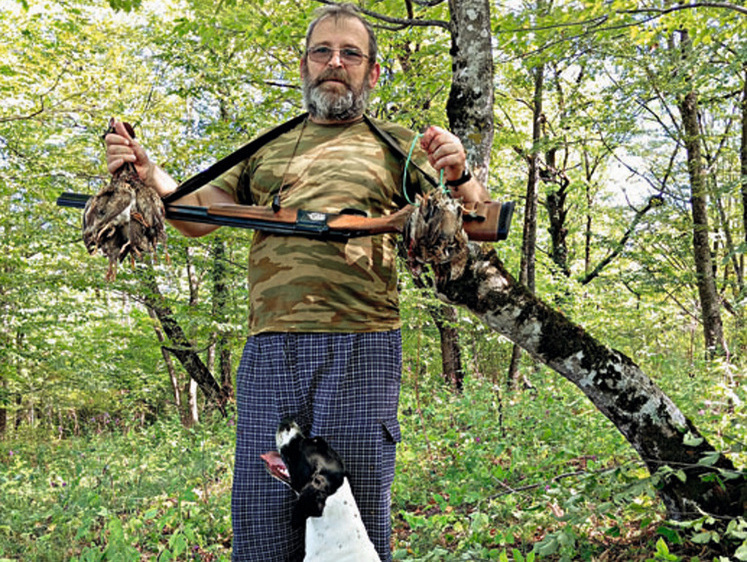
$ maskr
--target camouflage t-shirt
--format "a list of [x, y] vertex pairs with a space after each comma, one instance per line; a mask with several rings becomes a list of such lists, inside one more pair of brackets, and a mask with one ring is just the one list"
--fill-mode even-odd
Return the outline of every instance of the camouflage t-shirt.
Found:
[[[250, 303], [249, 326], [252, 335], [264, 332], [368, 332], [389, 330], [400, 327], [397, 287], [395, 235], [389, 234], [356, 238], [345, 242], [325, 241], [296, 236], [276, 235], [255, 231], [249, 261]], [[403, 195], [402, 172], [404, 164], [363, 120], [350, 124], [320, 125], [307, 121], [260, 148], [252, 157], [231, 169], [212, 184], [232, 194], [237, 202], [269, 206], [282, 185], [282, 207], [334, 213], [347, 209], [363, 209], [371, 218], [391, 214], [407, 203]], [[407, 154], [416, 134], [400, 126], [377, 121], [377, 125], [395, 138]], [[430, 174], [436, 176], [418, 142], [412, 159]], [[410, 175], [424, 193], [431, 185], [411, 169]]]

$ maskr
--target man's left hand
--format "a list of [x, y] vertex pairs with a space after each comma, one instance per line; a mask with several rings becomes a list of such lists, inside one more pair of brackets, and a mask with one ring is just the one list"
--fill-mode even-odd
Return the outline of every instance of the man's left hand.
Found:
[[448, 131], [436, 126], [430, 126], [425, 132], [421, 140], [421, 146], [428, 156], [429, 162], [437, 172], [443, 169], [445, 181], [455, 181], [462, 177], [462, 175], [466, 168], [466, 152], [459, 138]]

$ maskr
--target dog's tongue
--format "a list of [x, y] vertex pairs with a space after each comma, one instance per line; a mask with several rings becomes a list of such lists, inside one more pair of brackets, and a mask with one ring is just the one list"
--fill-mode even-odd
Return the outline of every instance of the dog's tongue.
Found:
[[280, 454], [276, 451], [271, 451], [259, 456], [265, 462], [267, 471], [275, 478], [282, 482], [289, 484], [290, 478], [288, 470]]

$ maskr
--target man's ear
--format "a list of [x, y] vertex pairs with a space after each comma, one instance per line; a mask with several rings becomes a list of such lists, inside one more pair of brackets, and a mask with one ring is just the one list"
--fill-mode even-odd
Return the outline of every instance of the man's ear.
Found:
[[368, 77], [369, 83], [370, 88], [373, 89], [377, 83], [381, 73], [381, 69], [379, 63], [375, 62], [371, 69], [370, 69]]

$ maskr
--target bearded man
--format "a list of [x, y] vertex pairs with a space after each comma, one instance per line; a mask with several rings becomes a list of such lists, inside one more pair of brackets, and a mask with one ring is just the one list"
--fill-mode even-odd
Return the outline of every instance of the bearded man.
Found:
[[[364, 524], [383, 561], [390, 560], [390, 499], [395, 467], [395, 448], [401, 437], [397, 416], [401, 369], [401, 340], [393, 234], [379, 235], [338, 242], [257, 232], [253, 236], [249, 261], [250, 299], [249, 335], [237, 374], [238, 425], [232, 500], [233, 560], [262, 562], [302, 560], [303, 556], [303, 529], [293, 529], [290, 523], [294, 493], [267, 475], [259, 455], [275, 448], [275, 431], [282, 418], [293, 417], [307, 435], [322, 435], [344, 460]], [[364, 117], [365, 107], [380, 75], [376, 39], [370, 24], [349, 3], [322, 7], [308, 29], [300, 70], [308, 116], [301, 124], [264, 145], [256, 153], [207, 186], [175, 202], [203, 207], [220, 202], [280, 206], [333, 213], [353, 208], [373, 217], [391, 214], [407, 203], [403, 187], [403, 161], [375, 130], [383, 130], [407, 151], [417, 135], [403, 127]], [[488, 192], [468, 173], [464, 148], [456, 136], [438, 127], [429, 127], [412, 157], [435, 175], [441, 172], [456, 196], [468, 201], [488, 201]], [[164, 196], [174, 191], [177, 183], [152, 162], [119, 122], [116, 134], [107, 135], [107, 167], [112, 172], [125, 162], [133, 162], [140, 176]], [[175, 227], [187, 236], [202, 236], [217, 227], [203, 224], [172, 222]], [[425, 192], [432, 186], [414, 172], [413, 186]]]

